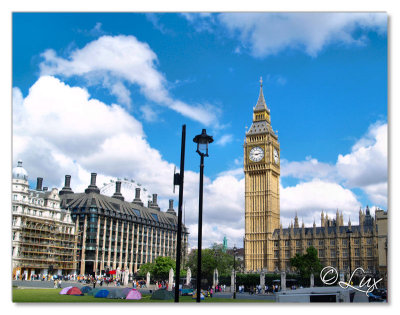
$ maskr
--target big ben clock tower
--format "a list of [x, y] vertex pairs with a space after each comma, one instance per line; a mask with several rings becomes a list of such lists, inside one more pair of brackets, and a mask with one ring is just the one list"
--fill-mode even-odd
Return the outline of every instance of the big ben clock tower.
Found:
[[253, 121], [251, 127], [246, 133], [244, 145], [245, 200], [245, 267], [246, 271], [266, 270], [271, 271], [274, 269], [273, 262], [273, 244], [272, 235], [275, 229], [279, 228], [280, 216], [280, 202], [279, 187], [280, 165], [280, 149], [278, 139], [271, 126], [270, 111], [267, 106], [263, 95], [262, 82], [260, 78], [260, 94], [256, 105], [253, 110]]

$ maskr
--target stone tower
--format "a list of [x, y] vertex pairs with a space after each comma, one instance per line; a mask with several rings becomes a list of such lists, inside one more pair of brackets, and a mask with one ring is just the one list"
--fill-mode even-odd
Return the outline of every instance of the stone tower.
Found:
[[269, 271], [273, 271], [273, 244], [272, 235], [275, 229], [279, 229], [280, 217], [280, 200], [279, 187], [280, 165], [280, 148], [277, 136], [271, 126], [270, 111], [267, 106], [264, 98], [261, 78], [260, 83], [260, 94], [256, 105], [253, 109], [253, 121], [251, 127], [246, 133], [244, 145], [245, 200], [245, 269], [248, 271], [266, 269]]

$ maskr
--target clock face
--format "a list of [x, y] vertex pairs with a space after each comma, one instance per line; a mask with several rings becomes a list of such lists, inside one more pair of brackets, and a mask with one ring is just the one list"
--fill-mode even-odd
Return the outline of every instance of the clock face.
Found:
[[279, 156], [277, 151], [274, 147], [273, 154], [273, 156], [275, 164], [279, 164]]
[[251, 149], [249, 156], [250, 160], [254, 162], [258, 162], [261, 161], [264, 156], [264, 152], [262, 148], [260, 147], [255, 147]]

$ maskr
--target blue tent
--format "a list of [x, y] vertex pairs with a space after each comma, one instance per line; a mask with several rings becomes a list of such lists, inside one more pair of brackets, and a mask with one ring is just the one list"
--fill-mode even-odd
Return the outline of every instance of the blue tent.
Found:
[[95, 296], [93, 297], [98, 298], [106, 298], [108, 296], [109, 292], [108, 290], [104, 289], [103, 289], [99, 291], [95, 294]]

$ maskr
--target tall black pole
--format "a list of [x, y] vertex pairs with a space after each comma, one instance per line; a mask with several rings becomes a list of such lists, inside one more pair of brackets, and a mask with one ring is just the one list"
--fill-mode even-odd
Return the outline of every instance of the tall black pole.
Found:
[[233, 299], [236, 299], [236, 263], [235, 265], [236, 257], [236, 251], [234, 251], [234, 286], [233, 295]]
[[202, 154], [199, 156], [201, 157], [200, 166], [200, 174], [199, 195], [199, 213], [198, 234], [198, 250], [197, 271], [197, 291], [196, 302], [200, 302], [201, 288], [201, 259], [202, 237], [202, 223], [203, 191], [203, 182], [204, 160], [204, 155]]
[[179, 184], [179, 192], [178, 215], [178, 222], [177, 241], [176, 264], [176, 269], [175, 292], [175, 302], [179, 302], [179, 293], [180, 277], [181, 255], [181, 250], [182, 218], [182, 209], [183, 197], [184, 175], [184, 171], [185, 149], [186, 125], [182, 125], [182, 133], [181, 154]]

